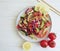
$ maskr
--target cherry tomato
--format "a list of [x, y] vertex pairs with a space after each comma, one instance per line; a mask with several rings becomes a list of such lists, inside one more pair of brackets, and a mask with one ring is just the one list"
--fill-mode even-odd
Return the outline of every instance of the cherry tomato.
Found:
[[56, 45], [55, 41], [49, 40], [48, 43], [49, 47], [54, 48]]
[[49, 33], [48, 37], [50, 38], [48, 39], [55, 40], [56, 38], [56, 37], [55, 33]]
[[48, 46], [48, 42], [46, 40], [42, 40], [40, 43], [41, 47], [46, 48]]

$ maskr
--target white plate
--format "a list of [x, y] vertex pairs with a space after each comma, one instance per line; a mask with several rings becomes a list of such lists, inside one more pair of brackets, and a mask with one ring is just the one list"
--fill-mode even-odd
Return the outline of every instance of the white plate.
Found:
[[[32, 42], [38, 42], [46, 38], [50, 31], [52, 26], [50, 26], [49, 30], [45, 37], [44, 38], [40, 38], [36, 40], [30, 38], [30, 37], [23, 35], [23, 33], [22, 33], [17, 29], [19, 35], [25, 40]], [[31, 7], [32, 6], [28, 7], [27, 7], [20, 12], [17, 18], [16, 22], [16, 26], [17, 26], [19, 19], [20, 21], [20, 17], [26, 10], [26, 9]], [[52, 22], [50, 17], [49, 17], [51, 22]]]

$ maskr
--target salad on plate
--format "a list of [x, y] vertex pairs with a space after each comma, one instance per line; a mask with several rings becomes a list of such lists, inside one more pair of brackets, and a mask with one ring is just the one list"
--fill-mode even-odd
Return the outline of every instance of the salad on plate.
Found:
[[[35, 5], [37, 6], [32, 6], [27, 8], [23, 13], [18, 16], [19, 18], [17, 20], [17, 24], [16, 25], [17, 29], [21, 34], [23, 36], [29, 37], [26, 39], [30, 40], [28, 39], [32, 39], [36, 41], [37, 40], [42, 39], [47, 36], [51, 28], [51, 23], [52, 25], [51, 20], [51, 19], [46, 9], [47, 8], [45, 8], [42, 6], [41, 6]], [[22, 32], [24, 33], [21, 33]]]

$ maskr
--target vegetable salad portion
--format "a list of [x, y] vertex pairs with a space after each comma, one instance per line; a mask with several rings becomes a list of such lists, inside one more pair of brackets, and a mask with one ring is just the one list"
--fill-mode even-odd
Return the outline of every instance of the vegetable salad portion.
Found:
[[47, 12], [44, 7], [42, 10], [40, 6], [32, 6], [34, 7], [27, 8], [25, 12], [24, 12], [22, 16], [20, 16], [20, 19], [17, 26], [17, 29], [24, 32], [26, 36], [28, 36], [32, 38], [33, 39], [34, 38], [35, 40], [35, 37], [40, 38], [42, 38], [47, 34], [48, 30], [48, 29], [51, 25], [51, 23], [48, 12]]

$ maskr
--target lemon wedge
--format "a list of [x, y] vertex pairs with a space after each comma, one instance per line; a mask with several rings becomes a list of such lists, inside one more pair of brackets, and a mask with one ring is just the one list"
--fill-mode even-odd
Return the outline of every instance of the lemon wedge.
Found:
[[29, 51], [31, 49], [32, 45], [30, 42], [26, 42], [23, 44], [23, 48], [25, 51]]

